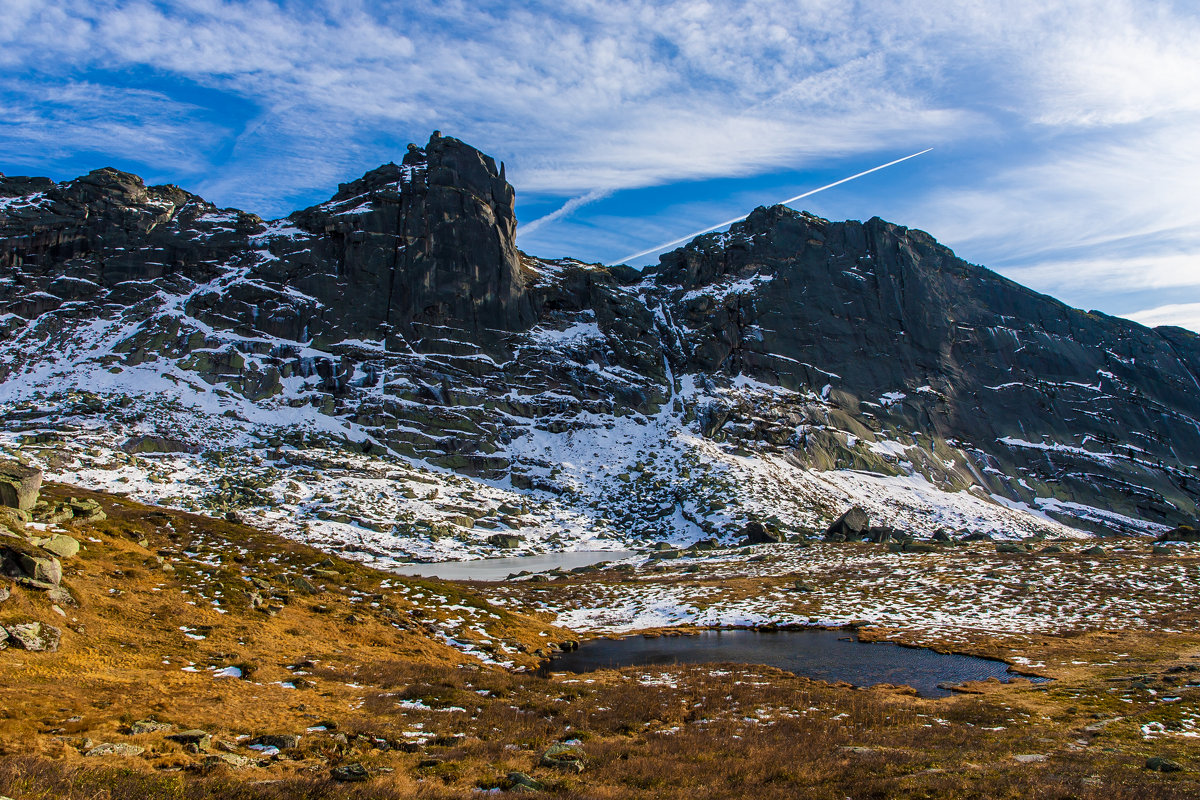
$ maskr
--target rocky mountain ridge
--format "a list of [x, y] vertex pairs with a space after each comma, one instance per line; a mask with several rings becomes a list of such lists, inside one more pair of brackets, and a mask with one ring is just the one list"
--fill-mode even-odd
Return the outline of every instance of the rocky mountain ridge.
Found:
[[0, 391], [8, 450], [47, 465], [52, 477], [112, 488], [117, 481], [141, 499], [254, 515], [310, 539], [382, 556], [488, 555], [501, 540], [525, 550], [732, 536], [754, 518], [792, 535], [820, 530], [849, 503], [860, 503], [882, 522], [925, 535], [940, 527], [1008, 535], [1157, 531], [1195, 518], [1200, 440], [1200, 337], [1178, 328], [1149, 329], [1122, 319], [1073, 309], [960, 259], [926, 234], [879, 220], [834, 222], [779, 206], [759, 209], [727, 231], [700, 236], [647, 271], [527, 256], [515, 246], [514, 194], [501, 164], [456, 139], [435, 134], [428, 144], [341, 187], [330, 201], [274, 221], [215, 206], [174, 186], [147, 187], [135, 176], [106, 168], [61, 185], [39, 178], [0, 178]]

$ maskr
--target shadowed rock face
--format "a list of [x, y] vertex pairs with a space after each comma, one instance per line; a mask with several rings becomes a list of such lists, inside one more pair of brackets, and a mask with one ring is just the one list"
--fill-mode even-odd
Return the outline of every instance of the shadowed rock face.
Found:
[[[1008, 475], [1033, 468], [1072, 495], [1108, 495], [1107, 506], [1118, 505], [1137, 517], [1166, 521], [1175, 506], [1192, 507], [1196, 486], [1187, 466], [1200, 462], [1200, 430], [1192, 421], [1200, 417], [1200, 337], [1178, 328], [1150, 329], [1127, 320], [1075, 309], [958, 258], [926, 234], [879, 220], [831, 222], [778, 206], [758, 209], [729, 233], [711, 234], [663, 257], [655, 275], [688, 330], [681, 368], [744, 375], [794, 388], [829, 385], [856, 398], [850, 412], [888, 420], [936, 440], [976, 442], [987, 454], [975, 479], [1005, 495], [1011, 490], [985, 472], [989, 465]], [[722, 294], [730, 284], [754, 289]], [[1087, 443], [1058, 449], [1053, 443]]]
[[[476, 342], [493, 338], [481, 335], [490, 330], [510, 331], [531, 328], [535, 318], [524, 284], [515, 239], [514, 192], [491, 158], [453, 138], [435, 135], [423, 149], [411, 146], [401, 165], [388, 164], [349, 184], [343, 184], [331, 202], [298, 212], [289, 218], [297, 227], [322, 237], [313, 258], [335, 265], [334, 273], [296, 274], [292, 282], [327, 305], [338, 306], [352, 298], [352, 311], [337, 322], [349, 332], [359, 334], [398, 329], [408, 338], [418, 338], [428, 330], [446, 327], [465, 332]], [[285, 272], [271, 276], [285, 281], [294, 277]]]
[[[387, 164], [340, 188], [331, 201], [296, 213], [282, 222], [266, 226], [258, 217], [235, 210], [222, 210], [174, 186], [146, 187], [138, 176], [103, 168], [62, 186], [40, 178], [9, 178], [0, 183], [0, 197], [27, 196], [30, 202], [9, 204], [0, 220], [0, 267], [29, 275], [44, 291], [7, 299], [10, 312], [33, 317], [70, 300], [110, 300], [126, 306], [150, 296], [166, 279], [181, 287], [201, 285], [188, 299], [190, 313], [221, 328], [233, 321], [253, 330], [293, 340], [382, 337], [395, 330], [411, 340], [443, 327], [466, 333], [473, 341], [495, 341], [482, 332], [527, 329], [535, 320], [515, 243], [514, 193], [491, 158], [453, 138], [434, 136], [425, 148], [411, 146], [401, 165]], [[286, 285], [308, 295], [315, 302], [300, 305], [261, 286]], [[254, 280], [233, 285], [217, 280], [227, 272], [213, 265], [245, 269]]]
[[[554, 488], [552, 463], [510, 449], [515, 438], [617, 426], [630, 417], [645, 425], [679, 425], [740, 452], [777, 455], [800, 467], [922, 475], [938, 486], [1027, 503], [1074, 524], [1104, 530], [1126, 524], [1071, 504], [1170, 525], [1195, 517], [1200, 435], [1200, 336], [1177, 328], [1154, 328], [1066, 306], [956, 257], [926, 234], [879, 220], [832, 222], [780, 206], [758, 209], [728, 231], [699, 237], [646, 271], [529, 257], [515, 249], [514, 190], [491, 158], [455, 139], [435, 134], [423, 148], [411, 144], [405, 157], [341, 186], [329, 201], [274, 221], [215, 206], [174, 186], [146, 187], [138, 177], [106, 168], [62, 185], [40, 178], [0, 178], [0, 383], [47, 392], [88, 385], [98, 369], [114, 375], [150, 366], [190, 376], [252, 404], [313, 408], [338, 424], [356, 425], [389, 449], [457, 470], [511, 479], [519, 488]], [[54, 385], [29, 383], [51, 356], [76, 371], [57, 371]], [[652, 498], [658, 514], [676, 500], [667, 494]]]

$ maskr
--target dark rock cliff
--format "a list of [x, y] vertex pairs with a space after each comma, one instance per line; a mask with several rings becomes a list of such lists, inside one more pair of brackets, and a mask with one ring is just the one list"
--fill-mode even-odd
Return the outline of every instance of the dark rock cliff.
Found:
[[[895, 475], [918, 473], [938, 486], [1018, 504], [1094, 529], [1122, 528], [1135, 519], [1172, 525], [1195, 517], [1200, 457], [1200, 336], [1177, 328], [1149, 329], [1125, 320], [1077, 310], [956, 257], [927, 234], [879, 220], [832, 222], [783, 207], [760, 208], [728, 231], [700, 236], [647, 271], [532, 258], [516, 250], [512, 187], [491, 158], [453, 138], [434, 135], [428, 144], [341, 187], [329, 201], [271, 222], [107, 168], [60, 185], [41, 178], [0, 177], [0, 383], [49, 394], [86, 374], [151, 368], [186, 384], [191, 378], [252, 403], [309, 409], [363, 431], [391, 450], [461, 471], [511, 479], [514, 486], [553, 486], [554, 464], [508, 447], [517, 437], [612, 427], [628, 417], [643, 425], [666, 425], [662, 413], [738, 453], [777, 455], [799, 468], [848, 468]], [[53, 354], [61, 386], [31, 379]], [[653, 501], [665, 509], [673, 501], [665, 488]]]

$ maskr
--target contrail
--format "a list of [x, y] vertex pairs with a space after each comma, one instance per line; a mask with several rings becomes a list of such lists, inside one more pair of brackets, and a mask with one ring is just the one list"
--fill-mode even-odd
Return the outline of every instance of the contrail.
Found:
[[595, 190], [584, 195], [567, 200], [560, 208], [526, 224], [521, 228], [521, 232], [527, 235], [544, 225], [557, 220], [573, 212], [583, 206], [609, 196], [614, 192], [610, 189], [604, 190]]
[[[913, 158], [928, 152], [934, 148], [928, 148], [921, 151], [889, 162], [784, 200], [776, 204], [786, 205], [869, 174]], [[626, 263], [643, 256], [658, 252], [674, 245], [689, 241], [695, 237], [735, 223], [744, 219], [749, 215], [743, 215], [711, 226], [655, 247], [632, 254], [621, 259], [619, 263]]]

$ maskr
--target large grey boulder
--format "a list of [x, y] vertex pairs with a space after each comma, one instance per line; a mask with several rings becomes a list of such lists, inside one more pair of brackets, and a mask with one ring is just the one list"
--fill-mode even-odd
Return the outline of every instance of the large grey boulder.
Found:
[[79, 552], [80, 546], [79, 541], [70, 536], [59, 534], [41, 543], [41, 548], [60, 558], [72, 558]]
[[37, 502], [42, 480], [42, 470], [15, 461], [4, 459], [0, 461], [0, 505], [6, 506], [28, 512], [32, 510]]
[[856, 505], [847, 510], [830, 525], [826, 532], [826, 538], [831, 539], [841, 535], [847, 539], [862, 537], [870, 526], [870, 517], [864, 509]]
[[16, 553], [15, 560], [24, 576], [35, 581], [56, 586], [61, 582], [62, 576], [61, 563], [55, 557], [37, 557], [22, 553]]
[[776, 530], [769, 528], [761, 522], [756, 520], [751, 520], [741, 529], [741, 535], [747, 544], [772, 544], [786, 541], [786, 537]]

